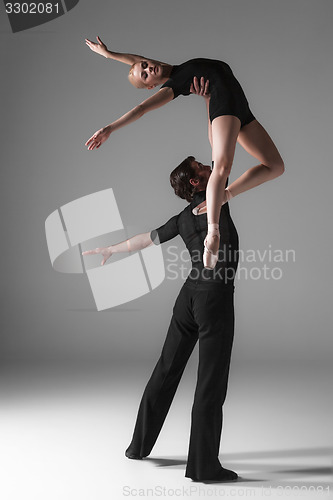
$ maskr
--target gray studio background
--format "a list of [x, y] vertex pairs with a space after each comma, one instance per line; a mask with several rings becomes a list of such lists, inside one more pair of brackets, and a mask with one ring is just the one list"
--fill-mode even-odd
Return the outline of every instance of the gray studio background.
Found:
[[[231, 203], [231, 211], [238, 230], [242, 249], [295, 249], [296, 261], [282, 264], [283, 279], [238, 280], [236, 294], [237, 323], [233, 357], [235, 365], [248, 361], [324, 363], [332, 358], [331, 300], [332, 266], [331, 244], [332, 140], [332, 2], [324, 0], [210, 0], [204, 3], [188, 0], [162, 2], [146, 0], [113, 2], [80, 0], [75, 9], [51, 23], [13, 35], [1, 3], [1, 200], [2, 366], [52, 364], [56, 365], [147, 362], [148, 372], [161, 348], [176, 295], [184, 280], [167, 278], [155, 291], [123, 306], [97, 313], [86, 276], [57, 273], [51, 268], [45, 238], [44, 223], [49, 214], [62, 205], [80, 197], [109, 187], [113, 188], [128, 236], [157, 227], [185, 206], [173, 193], [169, 185], [169, 173], [188, 153], [207, 163], [211, 158], [204, 101], [197, 96], [183, 97], [114, 134], [98, 151], [88, 152], [84, 143], [96, 130], [112, 121], [150, 95], [147, 91], [134, 89], [127, 81], [128, 66], [99, 57], [87, 48], [83, 38], [95, 39], [98, 34], [111, 50], [137, 53], [174, 64], [196, 57], [218, 58], [228, 62], [244, 88], [254, 114], [270, 133], [285, 161], [286, 173], [278, 179], [240, 196]], [[238, 146], [231, 181], [256, 162]], [[182, 251], [184, 243], [178, 238], [172, 242]]]

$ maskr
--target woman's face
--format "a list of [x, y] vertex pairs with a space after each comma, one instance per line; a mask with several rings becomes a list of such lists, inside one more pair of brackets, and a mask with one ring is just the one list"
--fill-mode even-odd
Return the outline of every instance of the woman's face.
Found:
[[142, 60], [134, 65], [132, 72], [132, 76], [134, 80], [143, 85], [149, 89], [153, 88], [162, 83], [162, 79], [163, 69], [161, 64], [155, 61], [149, 60]]

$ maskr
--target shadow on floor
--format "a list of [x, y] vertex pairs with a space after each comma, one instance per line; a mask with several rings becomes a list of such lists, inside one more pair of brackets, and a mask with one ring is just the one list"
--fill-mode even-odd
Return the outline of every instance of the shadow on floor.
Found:
[[[320, 487], [324, 489], [329, 488], [333, 483], [333, 471], [332, 467], [333, 447], [316, 448], [292, 449], [279, 450], [230, 453], [220, 455], [220, 460], [223, 466], [237, 471], [239, 478], [236, 482], [228, 482], [228, 484], [250, 483], [254, 486], [273, 487], [287, 487], [299, 488]], [[177, 469], [185, 469], [187, 459], [184, 457], [148, 457], [144, 460], [158, 467], [171, 467]], [[328, 464], [315, 466], [315, 462], [320, 458], [321, 462], [323, 458], [328, 460]], [[305, 457], [309, 459], [309, 465], [300, 464], [298, 459], [302, 459]], [[281, 466], [281, 459], [285, 459], [291, 465]], [[214, 481], [201, 481], [206, 484], [210, 484]], [[278, 459], [274, 464], [274, 459]], [[323, 476], [328, 476], [325, 480]], [[312, 477], [311, 481], [307, 478]]]

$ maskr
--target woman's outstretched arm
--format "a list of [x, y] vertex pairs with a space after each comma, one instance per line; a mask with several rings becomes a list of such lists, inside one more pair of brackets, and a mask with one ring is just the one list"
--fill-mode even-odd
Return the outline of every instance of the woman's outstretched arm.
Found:
[[115, 121], [99, 130], [85, 143], [89, 150], [97, 149], [107, 140], [111, 133], [139, 119], [145, 114], [150, 111], [158, 108], [166, 104], [172, 100], [174, 96], [173, 90], [170, 88], [163, 88], [156, 93], [128, 112]]
[[[109, 50], [106, 45], [102, 41], [98, 35], [97, 38], [97, 43], [93, 42], [86, 38], [85, 41], [86, 45], [94, 52], [108, 59], [112, 59], [129, 65], [132, 65], [143, 60], [149, 60], [145, 57], [140, 55], [124, 53], [114, 52]], [[155, 61], [158, 62], [160, 61]]]
[[82, 252], [82, 255], [88, 255], [100, 254], [104, 257], [100, 265], [104, 265], [107, 260], [115, 253], [120, 253], [136, 251], [141, 250], [149, 246], [153, 243], [150, 236], [150, 232], [149, 232], [136, 235], [129, 239], [114, 245], [107, 247], [102, 247]]

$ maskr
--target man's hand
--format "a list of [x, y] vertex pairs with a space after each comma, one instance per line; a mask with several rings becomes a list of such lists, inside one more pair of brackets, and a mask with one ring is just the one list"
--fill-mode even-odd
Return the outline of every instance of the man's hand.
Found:
[[112, 131], [111, 126], [109, 125], [105, 127], [104, 127], [93, 134], [93, 135], [84, 145], [88, 146], [88, 150], [98, 149], [109, 137]]
[[96, 38], [98, 42], [99, 43], [95, 43], [87, 39], [85, 39], [86, 45], [93, 51], [102, 56], [107, 57], [108, 53], [109, 53], [107, 48], [106, 46], [98, 36]]
[[204, 77], [201, 77], [199, 85], [199, 81], [197, 77], [194, 77], [193, 82], [190, 87], [190, 92], [194, 94], [202, 96], [207, 99], [210, 99], [209, 86], [209, 81], [208, 79], [205, 83]]
[[101, 247], [93, 250], [90, 250], [82, 252], [82, 255], [88, 255], [101, 254], [103, 257], [103, 261], [102, 259], [101, 265], [104, 265], [105, 263], [111, 256], [113, 254], [112, 247]]

